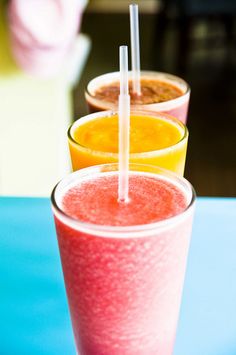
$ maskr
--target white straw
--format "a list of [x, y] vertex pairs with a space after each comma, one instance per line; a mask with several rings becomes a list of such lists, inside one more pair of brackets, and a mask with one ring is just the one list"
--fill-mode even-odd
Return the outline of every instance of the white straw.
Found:
[[131, 44], [131, 49], [132, 71], [133, 92], [139, 95], [141, 94], [140, 81], [140, 56], [139, 35], [139, 26], [138, 9], [138, 5], [136, 4], [132, 4], [129, 6], [130, 12], [130, 22]]
[[119, 113], [118, 111], [119, 119], [119, 171], [118, 194], [118, 200], [122, 202], [128, 202], [129, 184], [129, 158], [130, 122], [130, 97], [128, 91], [128, 50], [127, 46], [120, 46], [119, 50], [120, 70], [120, 84], [119, 107]]

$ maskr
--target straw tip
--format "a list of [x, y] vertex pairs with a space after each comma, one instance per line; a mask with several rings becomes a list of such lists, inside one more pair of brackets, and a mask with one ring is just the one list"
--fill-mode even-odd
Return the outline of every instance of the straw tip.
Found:
[[138, 4], [137, 3], [133, 3], [129, 5], [130, 8], [137, 7], [138, 7]]
[[[128, 56], [128, 46], [126, 45], [121, 45], [120, 47], [119, 45], [120, 61], [122, 63], [123, 63], [124, 60], [126, 63]], [[126, 66], [126, 64], [123, 64], [124, 65]]]

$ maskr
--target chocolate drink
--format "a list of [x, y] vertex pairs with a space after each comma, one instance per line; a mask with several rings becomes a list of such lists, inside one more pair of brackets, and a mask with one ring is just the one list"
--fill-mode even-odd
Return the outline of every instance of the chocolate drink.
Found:
[[[131, 71], [129, 74], [129, 93], [131, 97], [131, 105], [137, 109], [143, 109], [151, 111], [162, 112], [169, 113], [183, 122], [186, 123], [189, 98], [190, 94], [190, 89], [187, 83], [182, 79], [172, 75], [164, 73], [152, 72], [141, 72], [141, 95], [138, 95], [133, 92], [132, 88]], [[85, 95], [90, 112], [94, 112], [106, 110], [117, 110], [117, 105], [119, 93], [119, 72], [115, 72], [99, 76], [89, 82]]]

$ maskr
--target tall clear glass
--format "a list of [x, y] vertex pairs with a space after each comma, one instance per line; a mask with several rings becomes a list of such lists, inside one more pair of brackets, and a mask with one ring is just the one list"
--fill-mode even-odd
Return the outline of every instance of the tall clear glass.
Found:
[[[166, 170], [156, 167], [130, 164], [130, 174], [136, 173], [144, 176], [148, 175], [172, 183], [177, 189], [181, 190], [186, 198], [187, 206], [183, 211], [175, 216], [154, 223], [123, 226], [109, 226], [82, 222], [65, 213], [62, 206], [61, 200], [71, 186], [91, 178], [117, 172], [118, 164], [108, 164], [79, 170], [64, 178], [54, 189], [52, 193], [52, 203], [64, 276], [77, 350], [79, 354], [88, 355], [100, 354], [107, 355], [171, 355], [173, 350], [190, 238], [195, 200], [195, 193], [190, 183], [185, 179]], [[93, 205], [90, 212], [93, 213]]]

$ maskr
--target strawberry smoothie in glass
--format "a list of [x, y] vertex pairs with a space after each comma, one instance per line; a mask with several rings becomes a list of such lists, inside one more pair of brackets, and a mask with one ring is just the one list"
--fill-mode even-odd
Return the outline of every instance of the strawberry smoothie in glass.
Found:
[[82, 169], [71, 174], [62, 180], [54, 189], [52, 195], [52, 203], [59, 246], [72, 323], [78, 355], [171, 355], [173, 351], [191, 230], [195, 196], [192, 186], [182, 177], [158, 167], [129, 164], [129, 202], [119, 202], [117, 194], [118, 180], [117, 164], [106, 164]]

